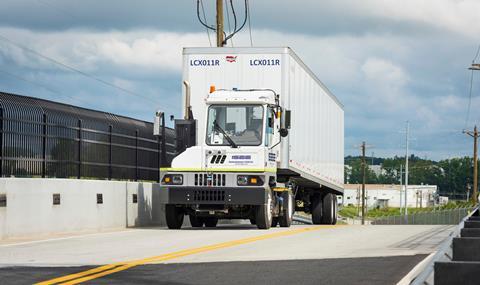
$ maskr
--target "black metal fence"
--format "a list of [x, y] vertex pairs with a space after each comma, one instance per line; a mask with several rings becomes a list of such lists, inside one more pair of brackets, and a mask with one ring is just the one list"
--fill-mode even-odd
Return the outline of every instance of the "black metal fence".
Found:
[[[134, 180], [159, 181], [159, 166], [169, 166], [175, 152], [175, 131], [167, 127], [165, 139], [153, 136], [153, 124], [148, 122], [45, 100], [0, 92], [0, 177], [36, 177]], [[166, 152], [162, 153], [162, 144], [164, 140]]]

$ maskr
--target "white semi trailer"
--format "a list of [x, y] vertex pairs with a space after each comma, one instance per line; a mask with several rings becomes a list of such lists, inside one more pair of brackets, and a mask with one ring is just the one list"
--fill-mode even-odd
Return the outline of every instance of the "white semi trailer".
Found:
[[184, 108], [184, 120], [176, 120], [177, 142], [178, 155], [173, 159], [171, 167], [161, 169], [161, 197], [166, 206], [166, 220], [169, 228], [176, 229], [183, 225], [184, 215], [188, 215], [193, 227], [214, 227], [219, 219], [248, 219], [259, 228], [264, 229], [279, 225], [283, 227], [289, 227], [295, 210], [311, 213], [313, 224], [335, 224], [337, 219], [337, 208], [336, 195], [343, 195], [344, 155], [344, 116], [342, 104], [320, 81], [290, 48], [185, 48], [183, 52]]

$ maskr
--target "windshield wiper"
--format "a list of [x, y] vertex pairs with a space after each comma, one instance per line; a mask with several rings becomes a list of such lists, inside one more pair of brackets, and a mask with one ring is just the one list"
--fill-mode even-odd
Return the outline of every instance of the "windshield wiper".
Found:
[[235, 143], [230, 137], [219, 125], [216, 120], [213, 121], [214, 127], [215, 129], [221, 132], [226, 140], [228, 141], [232, 148], [236, 148], [238, 147]]

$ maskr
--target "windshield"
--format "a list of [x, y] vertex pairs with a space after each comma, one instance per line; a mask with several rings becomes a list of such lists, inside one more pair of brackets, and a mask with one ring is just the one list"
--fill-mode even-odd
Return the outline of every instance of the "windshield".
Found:
[[263, 107], [260, 105], [211, 105], [208, 111], [207, 132], [206, 141], [208, 145], [232, 145], [226, 136], [227, 136], [233, 141], [235, 145], [252, 146], [256, 146], [260, 145], [262, 141], [263, 125]]

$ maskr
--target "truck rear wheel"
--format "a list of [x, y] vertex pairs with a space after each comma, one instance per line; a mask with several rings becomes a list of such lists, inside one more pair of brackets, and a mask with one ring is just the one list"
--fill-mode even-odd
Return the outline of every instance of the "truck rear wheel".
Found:
[[204, 218], [205, 224], [205, 226], [211, 228], [216, 227], [218, 222], [218, 218], [214, 217], [206, 217], [208, 218]]
[[271, 227], [277, 227], [277, 226], [279, 222], [279, 217], [274, 217], [273, 216], [272, 221]]
[[291, 225], [293, 215], [294, 207], [293, 196], [291, 192], [292, 191], [286, 191], [282, 192], [283, 203], [282, 214], [279, 218], [279, 221], [280, 227], [290, 227]]
[[262, 229], [268, 229], [271, 227], [273, 218], [273, 205], [272, 194], [270, 190], [269, 190], [267, 195], [267, 199], [266, 203], [262, 205], [256, 206], [256, 215], [255, 219], [257, 227], [257, 228]]
[[169, 229], [180, 229], [182, 226], [184, 218], [184, 213], [182, 209], [172, 204], [167, 204], [165, 208], [165, 213], [167, 225]]
[[336, 223], [337, 212], [336, 199], [336, 195], [335, 195], [331, 193], [327, 193], [323, 198], [323, 213], [322, 224], [327, 224], [332, 225]]
[[189, 215], [189, 219], [192, 227], [202, 227], [204, 223], [204, 219], [202, 217], [198, 217], [193, 215]]
[[317, 193], [311, 196], [311, 207], [312, 223], [316, 225], [321, 224], [322, 224], [323, 220], [323, 205], [321, 195]]

